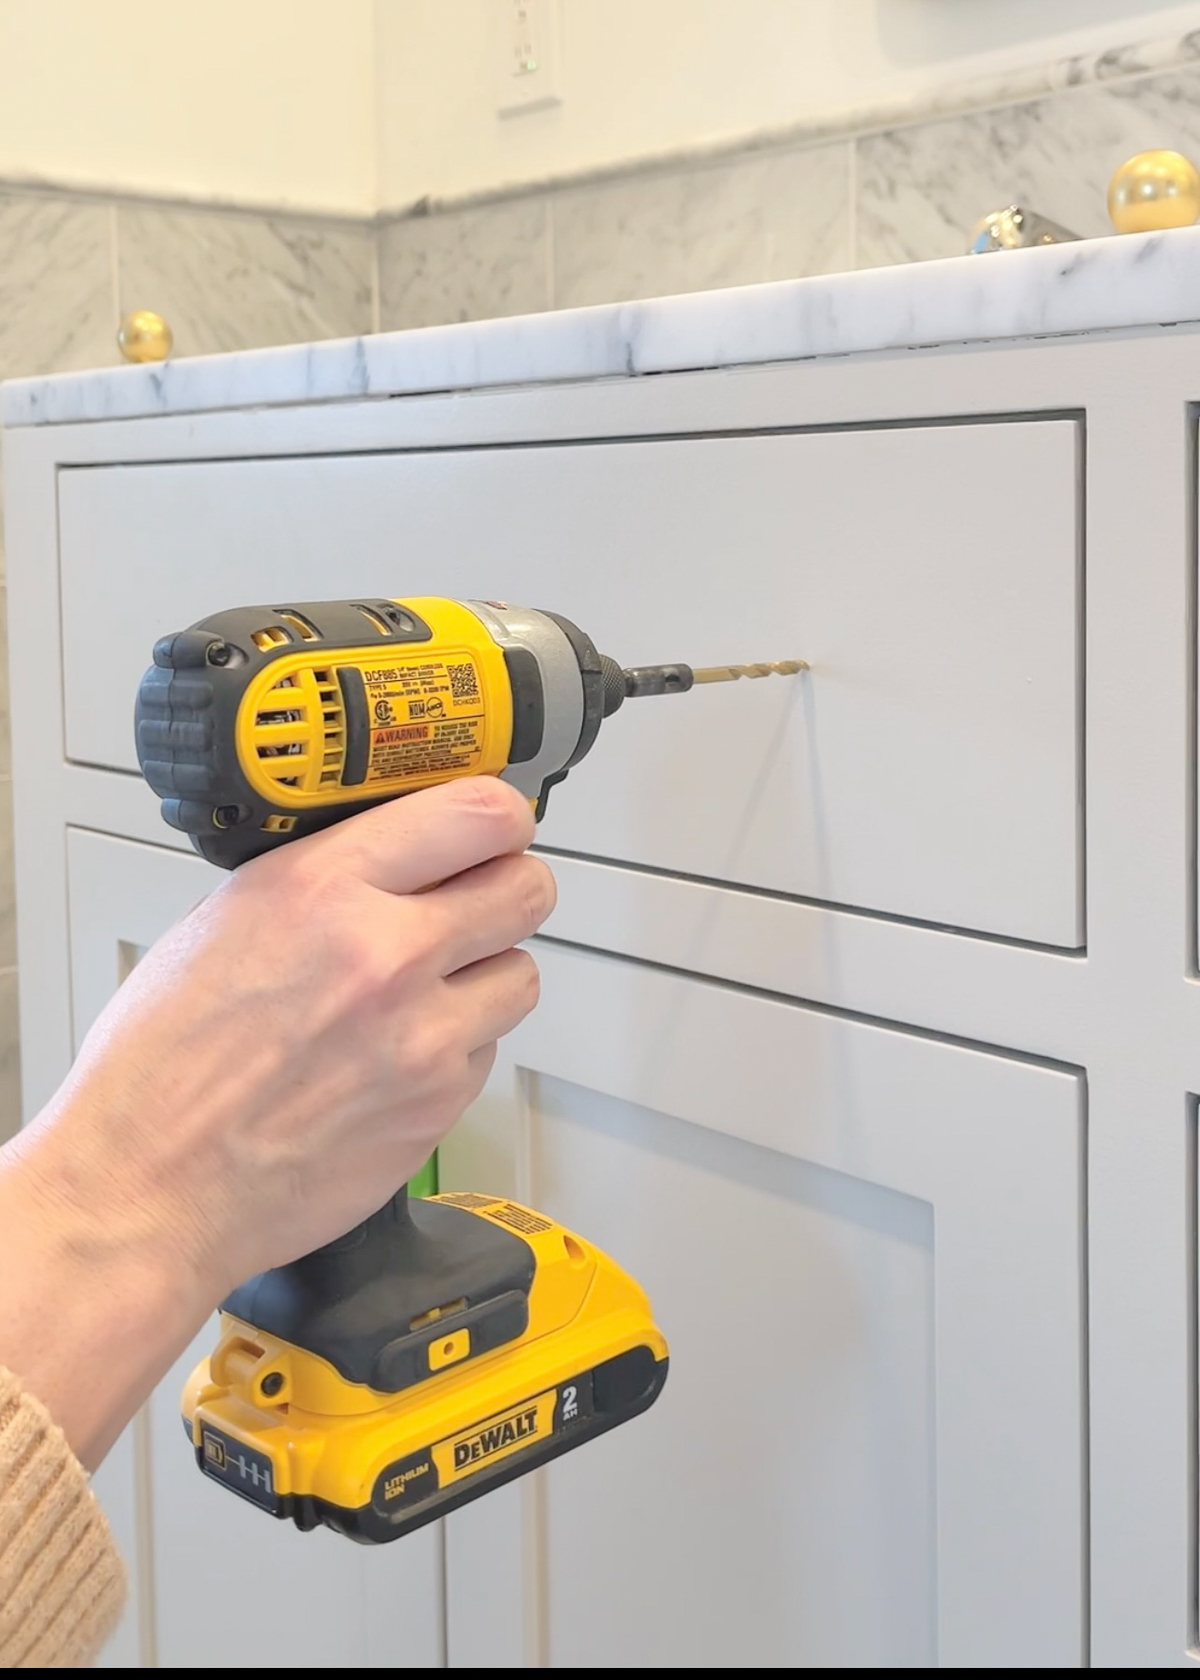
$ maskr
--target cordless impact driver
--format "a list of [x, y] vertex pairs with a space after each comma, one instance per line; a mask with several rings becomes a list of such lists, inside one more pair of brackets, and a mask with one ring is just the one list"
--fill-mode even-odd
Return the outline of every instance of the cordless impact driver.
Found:
[[[200, 1469], [217, 1483], [306, 1531], [323, 1524], [365, 1544], [393, 1540], [648, 1409], [664, 1387], [669, 1353], [643, 1290], [598, 1248], [544, 1214], [499, 1196], [455, 1192], [410, 1201], [406, 1185], [357, 1228], [313, 1253], [244, 1282], [222, 1304], [218, 1344], [185, 1386], [183, 1418]], [[370, 598], [224, 610], [158, 642], [136, 702], [138, 760], [165, 816], [209, 862], [228, 869], [386, 800], [460, 776], [497, 775], [518, 787], [542, 817], [551, 788], [592, 749], [602, 723], [629, 698], [686, 693], [694, 684], [799, 672], [802, 661], [696, 669], [677, 663], [623, 670], [565, 617], [499, 602]]]

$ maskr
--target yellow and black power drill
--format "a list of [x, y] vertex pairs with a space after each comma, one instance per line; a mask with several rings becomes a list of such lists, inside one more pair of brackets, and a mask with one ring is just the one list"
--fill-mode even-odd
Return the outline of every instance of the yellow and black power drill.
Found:
[[[307, 1531], [322, 1524], [367, 1544], [395, 1539], [640, 1413], [656, 1400], [667, 1375], [667, 1348], [642, 1289], [596, 1247], [540, 1213], [497, 1196], [457, 1192], [411, 1202], [404, 1186], [374, 1216], [323, 1249], [243, 1283], [223, 1304], [218, 1346], [184, 1388], [184, 1422], [202, 1472], [269, 1512]], [[378, 803], [458, 776], [493, 774], [512, 782], [543, 814], [550, 789], [591, 749], [602, 722], [628, 698], [686, 692], [696, 683], [801, 671], [803, 661], [694, 670], [680, 663], [624, 670], [560, 615], [498, 603], [423, 598], [358, 600], [225, 610], [159, 642], [138, 694], [135, 725], [139, 762], [168, 822], [187, 833], [205, 859], [226, 869]]]

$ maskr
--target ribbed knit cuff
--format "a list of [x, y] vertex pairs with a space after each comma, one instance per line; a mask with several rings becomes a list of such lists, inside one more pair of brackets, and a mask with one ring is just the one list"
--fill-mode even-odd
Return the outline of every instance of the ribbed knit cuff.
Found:
[[93, 1495], [87, 1475], [42, 1403], [24, 1391], [16, 1378], [0, 1366], [0, 1667], [89, 1667], [118, 1620], [125, 1594], [125, 1572], [105, 1519]]

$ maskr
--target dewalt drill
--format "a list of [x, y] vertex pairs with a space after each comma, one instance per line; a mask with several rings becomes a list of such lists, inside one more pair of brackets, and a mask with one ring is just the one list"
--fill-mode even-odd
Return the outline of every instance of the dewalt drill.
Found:
[[[642, 1289], [603, 1253], [547, 1216], [501, 1197], [457, 1192], [411, 1202], [404, 1186], [374, 1216], [323, 1249], [244, 1282], [223, 1304], [218, 1346], [189, 1379], [183, 1398], [184, 1422], [202, 1472], [271, 1513], [307, 1531], [321, 1524], [367, 1544], [395, 1539], [636, 1415], [654, 1403], [667, 1377], [667, 1348]], [[798, 672], [802, 661], [696, 670], [678, 663], [624, 670], [565, 617], [501, 603], [420, 598], [358, 600], [225, 610], [159, 642], [138, 692], [135, 726], [139, 762], [168, 822], [187, 833], [205, 859], [226, 869], [378, 803], [462, 775], [500, 775], [526, 794], [541, 818], [550, 789], [591, 749], [602, 722], [631, 697], [684, 693], [697, 683]]]

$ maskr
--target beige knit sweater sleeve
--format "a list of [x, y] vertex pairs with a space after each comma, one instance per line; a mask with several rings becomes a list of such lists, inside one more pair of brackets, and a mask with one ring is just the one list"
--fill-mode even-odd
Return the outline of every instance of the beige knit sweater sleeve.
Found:
[[0, 1668], [89, 1667], [119, 1617], [125, 1594], [124, 1570], [105, 1519], [91, 1491], [89, 1479], [46, 1409], [0, 1366]]

